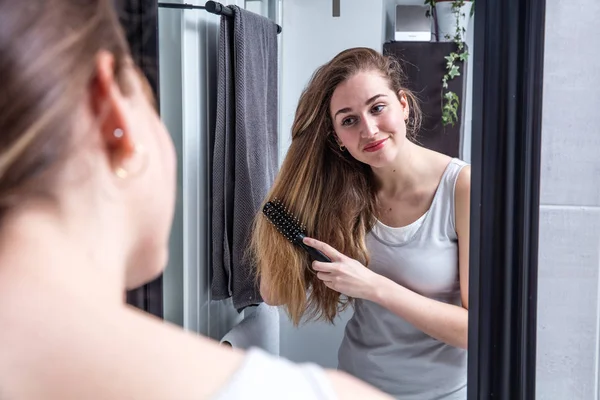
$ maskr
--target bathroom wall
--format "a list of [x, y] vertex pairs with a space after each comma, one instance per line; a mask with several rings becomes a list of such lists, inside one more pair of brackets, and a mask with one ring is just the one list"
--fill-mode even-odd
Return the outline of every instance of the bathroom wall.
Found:
[[600, 194], [600, 137], [596, 117], [600, 108], [600, 99], [596, 88], [600, 86], [600, 53], [595, 42], [600, 3], [593, 0], [582, 0], [575, 3], [567, 0], [548, 0], [546, 18], [541, 169], [541, 200], [540, 215], [537, 362], [537, 400], [567, 399], [572, 400], [599, 400], [599, 340]]

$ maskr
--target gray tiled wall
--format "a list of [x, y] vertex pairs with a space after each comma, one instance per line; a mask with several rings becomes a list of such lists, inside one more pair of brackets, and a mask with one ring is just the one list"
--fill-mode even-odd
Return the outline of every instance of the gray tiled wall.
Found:
[[600, 48], [598, 42], [598, 18], [600, 14], [600, 2], [593, 0], [547, 0], [544, 88], [539, 256], [537, 381], [537, 400], [598, 400], [599, 271], [600, 225], [600, 136], [598, 119], [600, 112]]

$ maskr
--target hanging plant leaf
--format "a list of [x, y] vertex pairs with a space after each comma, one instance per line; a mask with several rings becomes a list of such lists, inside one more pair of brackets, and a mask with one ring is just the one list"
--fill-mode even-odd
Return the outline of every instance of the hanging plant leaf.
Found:
[[[474, 15], [474, 4], [475, 0], [452, 0], [451, 11], [455, 18], [456, 22], [456, 29], [454, 35], [446, 34], [445, 38], [454, 42], [457, 46], [457, 50], [444, 57], [446, 61], [446, 73], [443, 77], [442, 82], [442, 124], [455, 126], [454, 125], [458, 120], [458, 109], [460, 104], [460, 100], [457, 94], [448, 90], [448, 81], [453, 79], [457, 76], [460, 76], [460, 66], [454, 63], [458, 61], [463, 62], [467, 61], [469, 54], [465, 49], [463, 38], [467, 30], [460, 27], [460, 17], [466, 17], [466, 13], [462, 11], [462, 7], [467, 3], [471, 2], [470, 16]], [[437, 39], [437, 16], [434, 11], [437, 0], [424, 0], [424, 5], [430, 6], [426, 16], [433, 16], [436, 28], [436, 41]]]
[[448, 73], [448, 74], [452, 80], [455, 77], [460, 75], [459, 68], [457, 65], [453, 65]]

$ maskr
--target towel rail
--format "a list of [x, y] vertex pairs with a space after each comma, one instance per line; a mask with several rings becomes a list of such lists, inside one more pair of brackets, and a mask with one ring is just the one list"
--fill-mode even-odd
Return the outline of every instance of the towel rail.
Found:
[[[207, 1], [205, 6], [200, 6], [184, 3], [169, 3], [159, 2], [158, 5], [159, 8], [182, 9], [201, 9], [205, 10], [210, 13], [219, 15], [223, 15], [229, 17], [233, 17], [234, 15], [233, 11], [229, 7], [218, 2], [212, 1]], [[277, 25], [277, 33], [280, 33], [282, 30], [281, 26]]]

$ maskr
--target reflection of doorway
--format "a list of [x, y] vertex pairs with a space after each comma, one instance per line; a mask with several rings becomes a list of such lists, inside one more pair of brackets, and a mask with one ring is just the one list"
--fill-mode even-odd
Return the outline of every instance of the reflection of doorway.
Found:
[[[157, 0], [120, 0], [115, 2], [117, 11], [128, 41], [134, 61], [142, 70], [149, 82], [156, 98], [158, 99], [158, 69], [157, 46]], [[127, 303], [146, 311], [160, 318], [163, 318], [162, 276], [140, 288], [127, 292]]]

